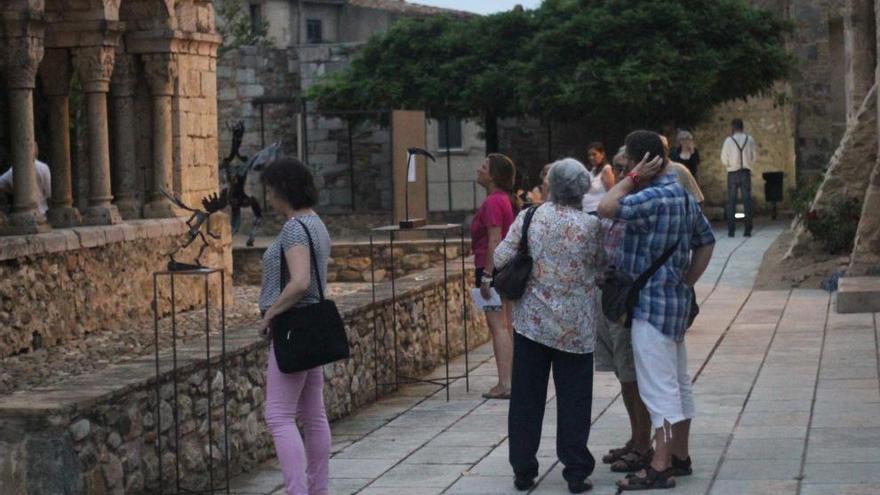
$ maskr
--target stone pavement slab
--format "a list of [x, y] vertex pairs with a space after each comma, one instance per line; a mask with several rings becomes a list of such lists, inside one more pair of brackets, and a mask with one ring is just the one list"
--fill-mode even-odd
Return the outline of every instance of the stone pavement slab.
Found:
[[[836, 315], [833, 298], [823, 291], [751, 291], [752, 283], [765, 250], [782, 230], [780, 224], [759, 228], [751, 239], [719, 237], [715, 258], [697, 288], [703, 311], [688, 335], [689, 366], [694, 384], [697, 415], [692, 428], [691, 448], [696, 474], [680, 479], [669, 494], [732, 495], [872, 495], [880, 493], [880, 378], [878, 372], [876, 315]], [[479, 395], [495, 381], [495, 366], [488, 344], [471, 353], [471, 389], [461, 379], [451, 386], [451, 401], [433, 387], [410, 387], [331, 425], [337, 449], [331, 459], [331, 492], [335, 494], [383, 495], [456, 494], [515, 494], [508, 458], [506, 401], [485, 401]], [[589, 446], [596, 457], [627, 440], [628, 423], [619, 394], [619, 385], [611, 374], [597, 373], [594, 379], [593, 424]], [[568, 492], [555, 451], [556, 406], [551, 383], [539, 454], [541, 476], [532, 494], [563, 494]], [[615, 481], [621, 477], [600, 463], [591, 477], [596, 486], [592, 493], [602, 495], [616, 493]], [[264, 470], [259, 477], [237, 479], [237, 487], [259, 491], [262, 481], [271, 484]], [[465, 362], [459, 357], [450, 366], [462, 370]]]

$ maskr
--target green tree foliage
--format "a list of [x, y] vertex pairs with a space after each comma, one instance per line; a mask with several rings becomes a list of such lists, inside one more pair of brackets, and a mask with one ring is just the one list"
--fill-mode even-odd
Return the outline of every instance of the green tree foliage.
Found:
[[793, 68], [793, 58], [786, 52], [784, 36], [790, 31], [788, 24], [765, 10], [754, 8], [742, 0], [554, 0], [546, 0], [537, 12], [537, 32], [526, 51], [530, 61], [526, 84], [522, 86], [526, 108], [537, 114], [560, 120], [594, 119], [623, 126], [693, 125], [702, 121], [716, 104], [769, 90], [775, 82], [786, 77]]
[[220, 50], [222, 52], [241, 46], [266, 46], [270, 44], [267, 36], [268, 32], [268, 24], [265, 19], [261, 19], [259, 24], [255, 26], [250, 17], [250, 13], [244, 0], [223, 0], [216, 3], [216, 14], [219, 22], [217, 29], [223, 40]]
[[390, 109], [424, 109], [433, 117], [453, 116], [480, 119], [485, 127], [488, 151], [497, 150], [495, 121], [500, 117], [530, 115], [553, 121], [598, 121], [620, 128], [699, 123], [717, 103], [764, 92], [790, 73], [793, 63], [784, 46], [788, 25], [768, 12], [751, 7], [742, 0], [545, 0], [537, 10], [516, 9], [504, 13], [462, 20], [445, 17], [402, 20], [367, 43], [347, 71], [329, 76], [309, 92], [323, 110]]

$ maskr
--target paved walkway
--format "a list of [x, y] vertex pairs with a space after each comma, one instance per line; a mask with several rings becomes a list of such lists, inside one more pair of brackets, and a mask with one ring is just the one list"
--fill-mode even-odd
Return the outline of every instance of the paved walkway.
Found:
[[[695, 476], [679, 479], [673, 494], [753, 495], [864, 495], [880, 493], [880, 398], [877, 315], [837, 315], [828, 292], [804, 290], [751, 292], [752, 282], [765, 250], [782, 230], [781, 224], [757, 229], [752, 239], [720, 237], [711, 266], [696, 290], [703, 301], [701, 315], [687, 339], [698, 410], [691, 439]], [[496, 381], [490, 346], [473, 350], [471, 389], [466, 393], [463, 381], [453, 384], [451, 402], [431, 387], [411, 386], [347, 419], [332, 424], [335, 451], [331, 460], [331, 493], [372, 495], [483, 494], [515, 494], [507, 458], [506, 401], [484, 401], [479, 395]], [[625, 441], [629, 426], [614, 376], [599, 372], [594, 385], [593, 420], [590, 447], [596, 457]], [[567, 494], [555, 455], [555, 401], [551, 386], [540, 454], [541, 476], [533, 494]], [[280, 473], [275, 462], [235, 479], [235, 494], [282, 495]], [[599, 463], [592, 477], [596, 494], [614, 494], [614, 481], [620, 477]], [[455, 361], [455, 368], [462, 369], [462, 360]]]

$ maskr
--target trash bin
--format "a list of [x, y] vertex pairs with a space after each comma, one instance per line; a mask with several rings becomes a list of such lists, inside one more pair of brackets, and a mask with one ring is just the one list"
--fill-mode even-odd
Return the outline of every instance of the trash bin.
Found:
[[765, 182], [764, 188], [765, 200], [771, 204], [771, 217], [774, 221], [777, 217], [777, 203], [783, 201], [783, 184], [784, 172], [766, 172], [762, 174], [762, 176]]

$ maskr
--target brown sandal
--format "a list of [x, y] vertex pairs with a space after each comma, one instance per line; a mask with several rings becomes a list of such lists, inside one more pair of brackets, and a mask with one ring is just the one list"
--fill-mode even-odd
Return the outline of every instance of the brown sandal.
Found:
[[617, 491], [618, 495], [624, 491], [642, 491], [660, 489], [670, 489], [676, 486], [675, 479], [671, 476], [669, 468], [663, 472], [659, 472], [649, 465], [645, 470], [645, 476], [641, 477], [637, 475], [629, 475], [623, 480], [617, 482], [618, 489]]
[[603, 456], [602, 461], [605, 464], [612, 464], [624, 456], [631, 452], [632, 452], [633, 447], [631, 439], [623, 447], [609, 450], [607, 454]]
[[649, 466], [654, 454], [654, 450], [650, 448], [643, 454], [642, 454], [633, 449], [628, 453], [620, 458], [611, 465], [610, 471], [620, 473], [630, 473], [638, 471]]

